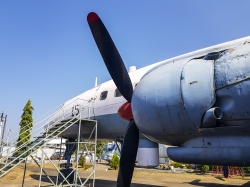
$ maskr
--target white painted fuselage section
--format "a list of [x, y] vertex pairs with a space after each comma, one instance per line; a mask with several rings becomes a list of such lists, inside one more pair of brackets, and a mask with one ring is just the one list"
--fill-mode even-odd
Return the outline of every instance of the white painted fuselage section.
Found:
[[[98, 139], [122, 139], [126, 131], [127, 126], [129, 122], [120, 118], [117, 113], [118, 110], [121, 105], [127, 101], [120, 95], [112, 79], [108, 81], [98, 85], [91, 89], [86, 91], [75, 97], [65, 102], [62, 106], [63, 110], [58, 114], [55, 115], [50, 119], [51, 123], [56, 121], [60, 116], [64, 115], [66, 119], [71, 118], [79, 114], [80, 114], [82, 119], [84, 118], [89, 119], [94, 119], [98, 121]], [[129, 74], [133, 87], [134, 88], [144, 74], [151, 69], [160, 64], [165, 62], [163, 61], [142, 68], [131, 72]], [[76, 124], [70, 128], [66, 131], [62, 133], [62, 137], [77, 137], [78, 128]]]

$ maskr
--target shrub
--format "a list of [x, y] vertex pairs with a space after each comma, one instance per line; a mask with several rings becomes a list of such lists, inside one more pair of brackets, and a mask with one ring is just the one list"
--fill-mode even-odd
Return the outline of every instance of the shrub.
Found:
[[172, 162], [171, 165], [175, 167], [173, 168], [187, 168], [187, 169], [191, 168], [191, 165], [190, 164], [186, 164], [177, 162]]
[[173, 168], [178, 168], [182, 167], [182, 163], [174, 162], [172, 162], [171, 165], [175, 167]]
[[81, 156], [78, 161], [78, 164], [82, 167], [84, 167], [86, 162], [86, 158], [83, 156]]
[[243, 167], [243, 171], [246, 173], [250, 173], [250, 167]]
[[120, 157], [119, 159], [118, 155], [114, 154], [110, 162], [110, 166], [111, 168], [116, 170], [119, 166], [120, 161]]
[[212, 170], [212, 167], [208, 165], [196, 165], [196, 168], [200, 170], [203, 174], [209, 172], [207, 171]]
[[96, 148], [96, 157], [100, 157], [100, 154], [102, 150], [104, 145], [105, 145], [105, 142], [98, 142]]
[[185, 166], [187, 169], [191, 169], [192, 168], [191, 164], [185, 164]]
[[202, 173], [207, 173], [209, 170], [209, 166], [207, 165], [203, 165], [202, 168]]
[[202, 171], [202, 169], [203, 165], [201, 165], [197, 164], [196, 167], [198, 170]]

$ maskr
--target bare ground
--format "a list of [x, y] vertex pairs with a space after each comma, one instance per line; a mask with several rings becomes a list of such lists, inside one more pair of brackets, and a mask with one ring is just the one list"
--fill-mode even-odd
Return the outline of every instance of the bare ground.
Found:
[[[240, 177], [222, 178], [222, 176], [213, 176], [210, 174], [203, 175], [194, 173], [187, 173], [189, 172], [180, 173], [171, 171], [161, 170], [151, 170], [136, 168], [134, 173], [131, 187], [158, 187], [162, 186], [167, 187], [250, 187], [250, 177], [246, 177], [244, 178]], [[95, 187], [109, 187], [116, 186], [117, 170], [108, 170], [108, 166], [104, 164], [97, 164], [96, 176]], [[24, 170], [24, 164], [21, 164], [5, 176], [0, 179], [0, 187], [21, 187], [23, 178]], [[34, 187], [38, 186], [39, 182], [40, 175], [40, 171], [39, 167], [35, 164], [27, 164], [27, 168], [24, 183], [24, 187]], [[57, 172], [55, 168], [50, 164], [45, 164], [44, 169], [54, 182], [57, 177]], [[79, 167], [79, 172], [82, 178], [86, 178], [93, 170], [91, 168], [86, 171]], [[51, 186], [51, 183], [45, 175], [42, 175], [41, 180], [41, 186]]]

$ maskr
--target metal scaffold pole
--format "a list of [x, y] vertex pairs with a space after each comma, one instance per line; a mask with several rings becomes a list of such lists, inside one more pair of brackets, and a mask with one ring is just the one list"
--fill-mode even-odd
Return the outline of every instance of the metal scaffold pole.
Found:
[[0, 122], [0, 139], [1, 137], [0, 142], [0, 151], [1, 155], [0, 156], [2, 156], [3, 148], [4, 144], [3, 140], [4, 142], [4, 137], [6, 124], [7, 120], [7, 116], [6, 114], [4, 118], [4, 114], [2, 111]]
[[22, 187], [24, 187], [25, 175], [26, 175], [27, 163], [27, 158], [26, 158], [24, 167], [24, 171], [22, 183]]

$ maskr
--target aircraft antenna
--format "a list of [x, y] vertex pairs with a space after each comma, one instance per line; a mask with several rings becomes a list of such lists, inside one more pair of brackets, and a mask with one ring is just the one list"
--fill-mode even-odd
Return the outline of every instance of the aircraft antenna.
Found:
[[98, 77], [96, 77], [95, 80], [95, 87], [97, 87], [98, 79]]

